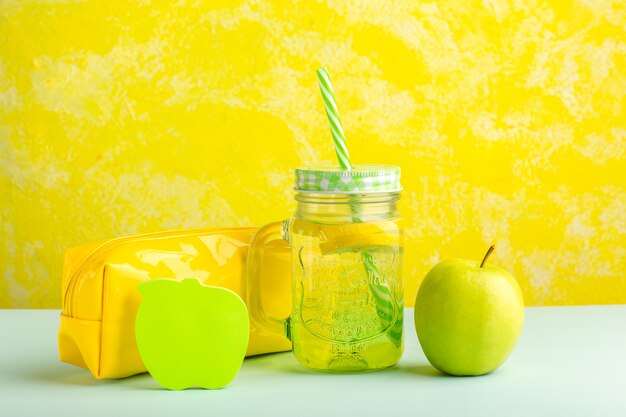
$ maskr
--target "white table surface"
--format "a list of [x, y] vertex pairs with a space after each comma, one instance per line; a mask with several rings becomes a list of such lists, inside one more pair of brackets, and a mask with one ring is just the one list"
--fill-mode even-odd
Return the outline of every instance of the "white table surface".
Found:
[[626, 416], [626, 305], [605, 306], [527, 308], [525, 326], [517, 347], [504, 365], [492, 374], [479, 377], [453, 377], [442, 375], [428, 364], [418, 344], [412, 322], [412, 309], [406, 312], [406, 340], [404, 356], [398, 366], [378, 373], [342, 375], [313, 373], [301, 367], [289, 352], [247, 359], [234, 381], [225, 389], [213, 391], [204, 390], [164, 391], [148, 374], [117, 380], [96, 380], [85, 370], [58, 361], [56, 338], [59, 310], [0, 310], [0, 416], [175, 416], [179, 415], [234, 416], [449, 416], [568, 416], [603, 417]]

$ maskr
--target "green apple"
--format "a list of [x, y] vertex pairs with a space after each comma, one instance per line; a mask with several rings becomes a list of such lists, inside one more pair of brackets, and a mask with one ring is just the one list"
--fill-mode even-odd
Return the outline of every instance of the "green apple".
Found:
[[522, 330], [524, 317], [524, 303], [522, 293], [516, 280], [504, 269], [484, 263], [493, 249], [492, 245], [480, 264], [475, 261], [460, 259], [453, 259], [442, 261], [430, 270], [420, 286], [415, 303], [415, 327], [422, 348], [429, 362], [436, 368], [445, 373], [455, 375], [481, 375], [493, 371], [503, 363], [512, 351]]
[[195, 279], [187, 279], [180, 281], [165, 279], [157, 279], [143, 283], [138, 287], [142, 300], [137, 313], [135, 327], [138, 350], [147, 369], [157, 382], [166, 388], [176, 390], [194, 387], [213, 389], [223, 388], [234, 378], [241, 366], [245, 356], [249, 335], [249, 323], [247, 309], [242, 299], [236, 293], [224, 288], [205, 286]]

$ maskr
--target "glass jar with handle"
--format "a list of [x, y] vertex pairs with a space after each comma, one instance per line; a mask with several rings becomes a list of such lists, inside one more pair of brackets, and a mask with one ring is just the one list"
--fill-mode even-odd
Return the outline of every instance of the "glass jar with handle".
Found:
[[[355, 165], [350, 171], [328, 166], [317, 166], [296, 169], [295, 199], [298, 203], [294, 215], [288, 220], [267, 225], [260, 229], [253, 239], [248, 253], [247, 282], [248, 305], [251, 318], [258, 326], [285, 336], [291, 340], [294, 354], [300, 363], [310, 369], [326, 372], [369, 372], [393, 366], [399, 361], [402, 353], [403, 296], [402, 265], [403, 237], [397, 203], [400, 197], [400, 171], [398, 167], [382, 165]], [[264, 249], [272, 240], [283, 239], [290, 243], [292, 258], [292, 312], [288, 318], [269, 317], [264, 311], [259, 282], [259, 272], [262, 267]]]

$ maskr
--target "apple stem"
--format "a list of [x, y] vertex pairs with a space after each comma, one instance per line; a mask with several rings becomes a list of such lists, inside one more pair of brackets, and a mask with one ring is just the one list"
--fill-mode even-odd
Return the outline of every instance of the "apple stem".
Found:
[[487, 259], [490, 255], [495, 249], [495, 245], [492, 244], [487, 251], [480, 265], [480, 267], [481, 269], [484, 265]]

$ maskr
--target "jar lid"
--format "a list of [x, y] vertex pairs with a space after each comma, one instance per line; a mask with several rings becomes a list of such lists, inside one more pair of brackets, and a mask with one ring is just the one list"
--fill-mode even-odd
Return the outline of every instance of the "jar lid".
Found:
[[295, 191], [343, 194], [368, 194], [373, 193], [396, 192], [401, 191], [400, 180], [400, 167], [387, 165], [354, 165], [351, 170], [342, 170], [334, 165], [321, 165], [317, 166], [303, 167], [295, 169]]

